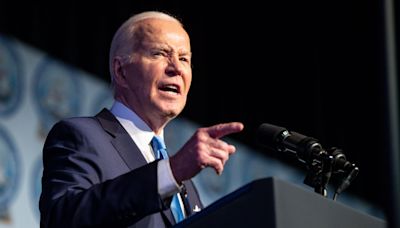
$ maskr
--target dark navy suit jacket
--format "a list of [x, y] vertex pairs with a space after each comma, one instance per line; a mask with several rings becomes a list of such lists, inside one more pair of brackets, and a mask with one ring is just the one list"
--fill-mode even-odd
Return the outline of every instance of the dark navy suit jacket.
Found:
[[[168, 205], [171, 201], [171, 197], [165, 200], [161, 199], [158, 193], [157, 180], [157, 161], [148, 164], [134, 142], [110, 111], [105, 109], [94, 117], [82, 117], [72, 118], [58, 122], [48, 134], [43, 150], [43, 159], [44, 167], [42, 181], [42, 192], [39, 205], [41, 214], [41, 227], [167, 227], [174, 225], [174, 220]], [[186, 207], [193, 209], [196, 205], [201, 208], [202, 206], [199, 196], [192, 182], [187, 180], [184, 184], [187, 190]]]

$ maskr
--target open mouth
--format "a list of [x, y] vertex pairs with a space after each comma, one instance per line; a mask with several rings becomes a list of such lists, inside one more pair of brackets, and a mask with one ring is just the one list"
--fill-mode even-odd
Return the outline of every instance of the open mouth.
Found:
[[172, 93], [179, 94], [180, 92], [180, 87], [178, 85], [170, 84], [165, 84], [167, 85], [162, 85], [159, 89], [166, 92], [170, 92]]

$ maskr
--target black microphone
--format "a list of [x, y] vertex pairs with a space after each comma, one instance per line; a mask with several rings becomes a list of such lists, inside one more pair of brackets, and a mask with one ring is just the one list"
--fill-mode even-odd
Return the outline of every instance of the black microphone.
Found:
[[314, 188], [317, 193], [327, 196], [327, 192], [326, 188], [332, 174], [344, 173], [346, 175], [335, 192], [334, 196], [334, 200], [336, 199], [337, 195], [347, 188], [357, 175], [359, 171], [358, 167], [348, 161], [342, 150], [334, 147], [327, 151], [320, 144], [317, 139], [303, 135], [293, 131], [289, 131], [285, 128], [270, 124], [264, 122], [258, 129], [256, 138], [259, 143], [273, 150], [280, 151], [288, 151], [293, 153], [297, 156], [299, 160], [307, 164], [309, 171], [304, 181], [304, 183]]
[[305, 162], [305, 163], [311, 160], [315, 155], [320, 153], [323, 149], [321, 145], [315, 138], [309, 137], [293, 131], [289, 131], [285, 128], [270, 124], [264, 123], [258, 128], [257, 137], [258, 142], [263, 145], [273, 150], [280, 151], [287, 151], [296, 154], [300, 161]]
[[293, 131], [289, 131], [282, 127], [266, 123], [264, 123], [258, 128], [257, 137], [258, 142], [263, 145], [273, 150], [279, 151], [290, 152], [295, 153], [299, 160], [306, 163], [311, 161], [315, 157], [319, 156], [322, 153], [332, 156], [333, 162], [333, 171], [348, 171], [353, 169], [354, 165], [347, 160], [345, 155], [342, 150], [335, 147], [332, 148], [327, 151], [324, 150], [322, 146], [317, 139], [303, 135], [299, 133]]

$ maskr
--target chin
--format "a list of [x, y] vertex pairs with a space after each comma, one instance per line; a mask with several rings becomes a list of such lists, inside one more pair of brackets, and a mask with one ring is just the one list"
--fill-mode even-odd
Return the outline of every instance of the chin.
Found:
[[170, 110], [166, 111], [166, 114], [170, 117], [174, 117], [178, 116], [181, 112], [181, 109], [177, 110]]
[[168, 104], [160, 107], [161, 109], [166, 115], [170, 116], [174, 116], [174, 117], [178, 115], [182, 112], [183, 108], [183, 106], [181, 105], [174, 104], [170, 105], [172, 104]]

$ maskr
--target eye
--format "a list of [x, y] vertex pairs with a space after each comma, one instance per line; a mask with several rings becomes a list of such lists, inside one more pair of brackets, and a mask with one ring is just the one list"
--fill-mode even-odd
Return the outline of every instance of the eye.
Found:
[[180, 59], [179, 57], [180, 61], [187, 62], [191, 61], [188, 59], [190, 58], [184, 57], [180, 57]]
[[165, 51], [159, 50], [154, 50], [151, 52], [152, 56], [158, 57], [159, 56], [163, 57], [167, 57], [167, 53]]
[[191, 59], [191, 55], [184, 54], [179, 56], [179, 60], [182, 62], [189, 63], [190, 65]]

